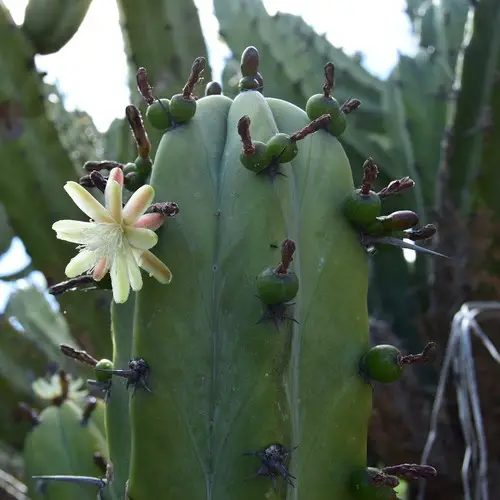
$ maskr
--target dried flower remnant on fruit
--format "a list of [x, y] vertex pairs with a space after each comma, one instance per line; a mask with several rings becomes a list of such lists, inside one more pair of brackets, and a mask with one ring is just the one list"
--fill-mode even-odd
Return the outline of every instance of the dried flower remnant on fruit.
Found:
[[64, 220], [56, 222], [52, 227], [56, 232], [59, 239], [78, 244], [79, 254], [66, 266], [65, 273], [70, 279], [84, 273], [91, 274], [95, 281], [100, 281], [110, 272], [114, 301], [121, 304], [128, 299], [131, 287], [135, 292], [142, 288], [143, 283], [140, 266], [161, 283], [170, 283], [172, 276], [167, 266], [148, 250], [157, 244], [158, 237], [150, 227], [158, 229], [162, 214], [145, 214], [154, 196], [154, 189], [148, 185], [144, 185], [134, 192], [125, 206], [122, 206], [123, 171], [116, 167], [110, 172], [105, 191], [105, 207], [81, 186], [74, 182], [68, 182], [64, 188], [76, 204], [92, 220], [88, 222]]
[[137, 88], [147, 104], [150, 105], [154, 102], [154, 97], [152, 92], [152, 88], [149, 83], [146, 69], [143, 67], [139, 67], [136, 73]]
[[385, 198], [392, 195], [399, 194], [403, 192], [413, 188], [415, 186], [415, 182], [409, 177], [405, 177], [400, 179], [391, 181], [389, 184], [377, 193], [380, 198]]
[[137, 107], [133, 105], [128, 105], [125, 110], [127, 119], [134, 136], [136, 142], [139, 155], [142, 158], [148, 158], [152, 148], [151, 143], [149, 139], [145, 130], [143, 121], [140, 113]]
[[362, 180], [361, 193], [364, 195], [368, 195], [370, 192], [374, 183], [376, 182], [379, 172], [377, 165], [374, 163], [373, 158], [369, 157], [365, 162], [363, 166], [363, 176]]

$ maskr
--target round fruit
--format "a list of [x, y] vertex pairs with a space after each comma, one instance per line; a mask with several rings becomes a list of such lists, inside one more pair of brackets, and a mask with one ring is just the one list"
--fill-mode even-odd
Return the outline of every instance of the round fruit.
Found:
[[345, 201], [343, 208], [344, 214], [349, 221], [355, 224], [363, 225], [367, 225], [375, 222], [376, 218], [381, 214], [381, 201], [379, 196], [375, 192], [371, 191], [367, 194], [362, 193], [361, 189], [357, 189], [351, 193]]
[[205, 96], [214, 95], [221, 95], [222, 93], [222, 89], [221, 85], [217, 82], [216, 81], [212, 81], [207, 84], [205, 91]]
[[186, 97], [182, 94], [176, 94], [171, 98], [170, 105], [170, 114], [173, 120], [177, 123], [183, 123], [187, 122], [192, 119], [195, 114], [197, 105], [196, 100], [192, 97]]
[[136, 172], [130, 172], [125, 175], [124, 179], [124, 183], [125, 187], [128, 191], [135, 191], [141, 187], [144, 183], [145, 181], [143, 176], [141, 176]]
[[339, 137], [345, 130], [347, 126], [347, 118], [344, 112], [340, 110], [340, 113], [336, 116], [332, 116], [332, 120], [329, 125], [328, 129], [330, 133], [336, 137]]
[[[96, 364], [95, 368], [99, 369], [112, 370], [114, 367], [113, 362], [107, 359], [102, 359]], [[95, 374], [97, 380], [101, 382], [106, 382], [108, 381], [112, 378], [112, 374], [98, 371], [96, 371]]]
[[341, 114], [340, 105], [336, 99], [330, 96], [327, 97], [323, 94], [315, 94], [308, 99], [305, 110], [310, 120], [316, 119], [325, 114], [330, 114], [333, 120], [334, 119]]
[[265, 304], [270, 305], [281, 304], [290, 301], [297, 295], [299, 284], [297, 275], [292, 271], [288, 270], [286, 274], [277, 274], [277, 267], [268, 267], [257, 276], [256, 281], [259, 295]]
[[389, 345], [379, 345], [370, 349], [363, 357], [361, 361], [361, 371], [371, 380], [383, 383], [388, 383], [393, 382], [399, 379], [403, 372], [403, 366], [399, 363], [401, 356], [400, 352], [396, 347]]
[[151, 173], [152, 165], [152, 160], [149, 158], [143, 158], [139, 156], [135, 161], [136, 171], [139, 175], [140, 176], [147, 176]]
[[379, 470], [377, 469], [368, 467], [366, 468], [357, 470], [350, 475], [350, 488], [353, 493], [356, 500], [398, 500], [394, 489], [389, 486], [384, 485], [378, 486], [374, 485], [370, 480], [371, 476]]
[[241, 91], [250, 90], [254, 90], [260, 87], [259, 83], [255, 77], [256, 76], [246, 76], [242, 78], [241, 78], [239, 82], [239, 90]]
[[158, 99], [148, 106], [146, 113], [146, 117], [151, 126], [155, 128], [160, 130], [164, 130], [170, 127], [172, 123], [172, 120], [170, 114], [170, 101], [167, 99]]
[[125, 176], [130, 173], [135, 172], [136, 172], [136, 167], [135, 163], [130, 163], [132, 162], [125, 164], [123, 169], [123, 173]]
[[296, 157], [298, 153], [298, 149], [295, 141], [292, 141], [290, 135], [282, 133], [278, 133], [271, 138], [267, 143], [267, 150], [268, 154], [271, 159], [277, 159], [279, 163], [286, 163], [292, 161]]
[[247, 156], [242, 152], [240, 156], [240, 160], [244, 167], [256, 173], [260, 172], [269, 166], [269, 157], [267, 151], [267, 145], [260, 141], [254, 141], [253, 144], [256, 148], [255, 153], [251, 156]]
[[385, 230], [390, 231], [400, 231], [409, 229], [417, 225], [419, 221], [419, 216], [415, 212], [407, 210], [402, 210], [391, 213], [387, 216], [379, 217], [378, 219], [381, 223]]
[[255, 75], [257, 73], [259, 64], [259, 54], [258, 49], [252, 46], [248, 46], [244, 51], [241, 58], [241, 65], [240, 67], [243, 77]]

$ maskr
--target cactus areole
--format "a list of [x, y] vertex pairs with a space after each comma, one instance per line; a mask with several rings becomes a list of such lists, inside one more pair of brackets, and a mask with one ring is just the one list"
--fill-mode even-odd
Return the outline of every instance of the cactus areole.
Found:
[[[168, 262], [174, 279], [168, 284], [145, 278], [140, 289], [125, 304], [113, 305], [114, 369], [107, 421], [108, 433], [130, 425], [130, 456], [124, 456], [122, 443], [110, 439], [109, 452], [114, 474], [104, 492], [114, 499], [147, 500], [253, 500], [262, 499], [319, 500], [354, 500], [361, 498], [351, 479], [353, 472], [366, 468], [367, 427], [370, 415], [372, 388], [359, 373], [359, 362], [370, 347], [367, 304], [368, 254], [355, 227], [345, 214], [344, 204], [355, 192], [351, 169], [343, 148], [330, 130], [331, 116], [327, 114], [313, 120], [293, 104], [265, 96], [264, 88], [244, 88], [233, 100], [221, 94], [190, 96], [203, 65], [198, 57], [181, 95], [194, 115], [175, 119], [165, 132], [158, 147], [149, 182], [155, 193], [154, 207], [177, 206], [176, 217], [156, 227], [158, 242], [152, 250], [157, 260]], [[161, 120], [161, 110], [141, 67], [139, 88], [147, 103], [156, 108], [148, 115], [161, 125], [170, 123], [170, 115]], [[117, 412], [118, 398], [125, 387], [118, 375], [128, 378], [130, 421], [127, 406]], [[256, 64], [247, 68], [244, 78], [262, 79]], [[257, 154], [260, 162], [257, 169], [248, 159]], [[132, 352], [125, 337], [132, 331]], [[139, 373], [137, 359], [147, 367]], [[137, 140], [142, 135], [132, 126]]]

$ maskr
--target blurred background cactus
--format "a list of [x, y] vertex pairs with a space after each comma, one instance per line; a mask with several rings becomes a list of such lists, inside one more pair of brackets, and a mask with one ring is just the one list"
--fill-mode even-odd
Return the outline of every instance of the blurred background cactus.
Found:
[[[391, 344], [415, 353], [429, 340], [436, 342], [444, 353], [454, 315], [465, 302], [498, 300], [500, 277], [498, 258], [500, 207], [496, 194], [498, 183], [495, 169], [500, 163], [500, 5], [499, 0], [407, 0], [407, 11], [418, 47], [415, 55], [402, 55], [386, 80], [372, 75], [358, 59], [335, 47], [298, 16], [281, 13], [270, 15], [261, 0], [213, 0], [214, 11], [220, 26], [220, 36], [232, 53], [221, 74], [224, 95], [237, 95], [242, 52], [249, 44], [260, 48], [261, 72], [266, 78], [265, 93], [304, 108], [309, 96], [322, 91], [324, 63], [334, 61], [336, 69], [335, 96], [341, 103], [354, 95], [363, 105], [349, 117], [349, 126], [340, 139], [352, 166], [361, 166], [367, 157], [374, 157], [380, 171], [375, 187], [381, 188], [396, 178], [411, 177], [417, 184], [408, 195], [387, 199], [387, 212], [409, 208], [419, 214], [421, 224], [437, 221], [438, 231], [434, 249], [453, 258], [440, 260], [404, 253], [400, 248], [384, 246], [371, 258], [369, 299], [372, 344]], [[44, 83], [44, 74], [36, 68], [35, 55], [57, 52], [75, 35], [92, 1], [29, 0], [24, 24], [17, 27], [4, 3], [0, 0], [0, 153], [0, 253], [5, 253], [16, 237], [22, 240], [31, 261], [26, 268], [0, 276], [0, 280], [16, 284], [0, 317], [0, 469], [24, 482], [22, 452], [31, 423], [21, 418], [17, 404], [22, 401], [40, 410], [51, 405], [32, 389], [33, 380], [46, 373], [49, 378], [62, 369], [76, 377], [91, 377], [90, 366], [72, 364], [60, 354], [59, 343], [112, 357], [114, 347], [110, 335], [110, 292], [69, 293], [54, 299], [46, 294], [46, 287], [64, 280], [63, 269], [74, 249], [57, 240], [50, 228], [55, 220], [78, 218], [78, 211], [61, 189], [66, 181], [81, 178], [85, 160], [112, 159], [126, 163], [137, 156], [127, 120], [118, 117], [104, 134], [99, 132], [87, 112], [67, 110], [58, 87]], [[127, 55], [132, 102], [145, 114], [146, 106], [136, 89], [136, 69], [146, 66], [149, 78], [159, 96], [181, 91], [195, 57], [208, 55], [195, 3], [185, 0], [117, 0]], [[500, 497], [500, 432], [497, 423], [500, 406], [500, 394], [496, 389], [498, 367], [487, 349], [476, 348], [474, 354], [484, 426], [467, 427], [463, 414], [470, 400], [457, 400], [449, 389], [438, 421], [437, 434], [429, 459], [440, 475], [426, 486], [426, 498], [460, 498], [464, 495], [461, 472], [465, 443], [487, 442], [489, 497]], [[431, 412], [439, 377], [439, 364], [407, 372], [400, 382], [376, 388], [369, 434], [369, 465], [419, 462], [429, 429]], [[161, 133], [145, 123], [155, 153]], [[495, 322], [484, 323], [495, 344]], [[472, 450], [471, 468], [479, 463], [478, 447]], [[353, 169], [355, 185], [361, 182], [362, 169]], [[204, 72], [205, 84], [212, 79], [209, 63]], [[120, 356], [130, 353], [130, 346], [120, 346]], [[121, 443], [124, 435], [107, 437]], [[194, 94], [203, 95], [204, 86], [197, 87]], [[19, 485], [16, 498], [26, 494]], [[103, 92], [113, 92], [103, 82]]]

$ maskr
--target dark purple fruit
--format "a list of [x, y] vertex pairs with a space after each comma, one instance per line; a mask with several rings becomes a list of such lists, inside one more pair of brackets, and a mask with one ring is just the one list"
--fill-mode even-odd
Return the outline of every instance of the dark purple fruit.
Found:
[[403, 372], [403, 367], [400, 361], [401, 357], [401, 353], [396, 347], [389, 345], [379, 345], [370, 349], [362, 358], [360, 367], [363, 375], [372, 380], [383, 383], [388, 383], [396, 381], [400, 378]]
[[267, 143], [267, 151], [271, 160], [276, 160], [280, 163], [287, 163], [293, 160], [298, 155], [298, 149], [295, 141], [291, 139], [290, 135], [282, 133], [278, 133], [271, 138]]
[[268, 267], [257, 276], [256, 282], [259, 295], [263, 302], [268, 305], [282, 304], [294, 299], [297, 294], [299, 286], [298, 276], [293, 271], [288, 270], [286, 274], [277, 274], [277, 267]]
[[192, 119], [195, 114], [197, 105], [196, 100], [192, 97], [186, 97], [182, 94], [176, 94], [171, 98], [170, 105], [170, 113], [173, 120], [177, 123], [183, 123], [187, 122]]
[[205, 91], [205, 96], [214, 95], [221, 95], [222, 93], [222, 89], [221, 85], [217, 82], [216, 81], [212, 81], [207, 84]]
[[344, 214], [348, 220], [354, 224], [361, 225], [368, 225], [375, 222], [381, 211], [381, 201], [379, 196], [375, 192], [371, 191], [367, 194], [363, 194], [362, 189], [357, 189], [350, 194], [344, 202], [343, 209]]
[[256, 173], [260, 172], [269, 166], [269, 156], [267, 152], [267, 145], [260, 141], [254, 141], [253, 144], [255, 147], [255, 152], [252, 156], [247, 156], [242, 152], [240, 156], [240, 160], [244, 167]]
[[[96, 364], [95, 368], [99, 369], [100, 371], [101, 369], [108, 370], [112, 370], [114, 367], [113, 362], [107, 359], [102, 359]], [[95, 374], [96, 379], [100, 382], [107, 382], [112, 379], [112, 374], [98, 371], [96, 371]]]
[[367, 468], [354, 471], [350, 477], [349, 486], [356, 500], [397, 500], [396, 493], [392, 487], [384, 485], [377, 486], [371, 481], [371, 477], [380, 471], [378, 469], [367, 467]]
[[377, 217], [385, 231], [401, 231], [409, 229], [417, 225], [419, 221], [419, 216], [415, 212], [407, 210], [400, 210], [402, 211], [397, 211], [385, 216]]
[[241, 78], [239, 82], [239, 90], [242, 91], [250, 90], [254, 90], [259, 89], [260, 85], [258, 81], [255, 77], [256, 76], [246, 76], [242, 78]]
[[170, 111], [170, 99], [158, 99], [160, 100], [155, 100], [152, 104], [148, 106], [146, 113], [146, 117], [151, 126], [159, 130], [165, 130], [171, 126], [172, 122]]

